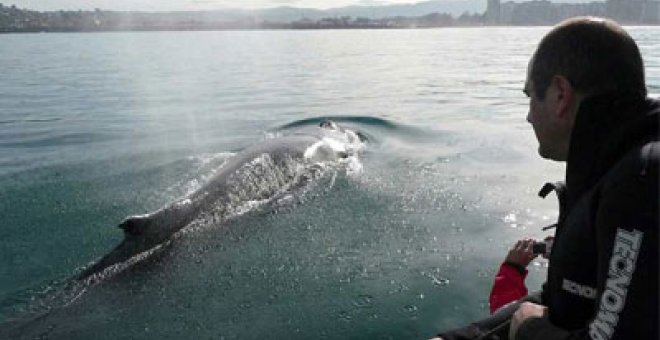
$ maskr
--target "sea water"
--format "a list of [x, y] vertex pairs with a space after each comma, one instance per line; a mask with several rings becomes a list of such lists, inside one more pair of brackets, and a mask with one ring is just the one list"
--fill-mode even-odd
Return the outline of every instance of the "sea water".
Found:
[[[539, 159], [534, 134], [525, 120], [528, 102], [522, 92], [527, 63], [539, 39], [549, 28], [502, 28], [398, 30], [151, 32], [0, 35], [0, 336], [63, 339], [173, 338], [243, 339], [264, 337], [293, 339], [422, 338], [487, 315], [487, 299], [493, 276], [511, 244], [521, 237], [543, 238], [542, 228], [556, 219], [556, 200], [535, 197], [543, 182], [563, 179], [563, 165]], [[327, 116], [370, 137], [367, 147], [359, 156], [360, 172], [338, 171], [291, 204], [274, 209], [255, 208], [234, 219], [186, 232], [155, 255], [102, 281], [83, 285], [71, 280], [80, 270], [112, 249], [124, 236], [116, 226], [127, 216], [152, 211], [202, 186], [225, 161], [242, 149], [298, 127], [316, 124]], [[648, 89], [656, 98], [660, 93], [660, 30], [656, 27], [630, 27], [645, 59]], [[531, 264], [527, 287], [538, 290], [546, 273], [546, 264], [540, 259]]]

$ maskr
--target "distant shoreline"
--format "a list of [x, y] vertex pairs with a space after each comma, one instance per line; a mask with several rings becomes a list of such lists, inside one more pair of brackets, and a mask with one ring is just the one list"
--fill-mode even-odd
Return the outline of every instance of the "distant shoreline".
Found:
[[556, 4], [549, 1], [534, 1], [518, 3], [489, 0], [485, 12], [464, 12], [457, 14], [444, 13], [437, 0], [432, 0], [414, 13], [409, 11], [365, 13], [360, 11], [338, 12], [326, 11], [304, 12], [300, 9], [284, 7], [255, 12], [207, 11], [173, 12], [127, 12], [96, 9], [92, 11], [37, 11], [0, 4], [0, 33], [31, 33], [50, 32], [57, 33], [80, 32], [142, 32], [165, 31], [241, 31], [264, 30], [340, 30], [363, 29], [417, 29], [463, 27], [523, 27], [552, 26], [570, 17], [589, 15], [612, 18], [626, 26], [660, 26], [660, 1], [652, 1], [645, 5], [634, 2], [610, 6], [600, 2], [584, 4]]
[[[22, 34], [45, 33], [94, 33], [135, 32], [199, 32], [222, 31], [319, 31], [342, 30], [416, 30], [463, 28], [514, 28], [537, 27], [552, 27], [552, 25], [471, 25], [449, 26], [417, 27], [389, 27], [385, 26], [381, 27], [325, 27], [321, 28], [305, 27], [301, 27], [265, 28], [261, 27], [255, 28], [191, 28], [187, 29], [177, 28], [148, 28], [126, 29], [81, 30], [73, 29], [68, 30], [62, 29], [47, 30], [31, 29], [8, 31], [0, 31], [0, 35], [5, 34]], [[628, 27], [660, 27], [660, 24], [631, 24], [623, 26]]]

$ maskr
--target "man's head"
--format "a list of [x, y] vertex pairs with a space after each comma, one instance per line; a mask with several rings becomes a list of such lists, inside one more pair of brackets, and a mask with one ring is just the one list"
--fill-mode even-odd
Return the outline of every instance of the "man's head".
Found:
[[586, 17], [580, 17], [567, 20], [559, 24], [542, 39], [528, 66], [527, 78], [524, 91], [530, 98], [530, 108], [527, 120], [532, 124], [539, 143], [539, 154], [545, 158], [561, 161], [566, 161], [572, 129], [579, 106], [583, 99], [600, 94], [615, 93], [645, 97], [646, 91], [642, 59], [636, 43], [617, 23], [606, 19]]

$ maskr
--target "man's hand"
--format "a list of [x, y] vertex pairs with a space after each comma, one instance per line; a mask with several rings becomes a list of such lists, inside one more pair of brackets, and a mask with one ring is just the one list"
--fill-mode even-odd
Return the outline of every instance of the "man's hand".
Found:
[[510, 250], [505, 259], [505, 262], [514, 263], [519, 265], [525, 268], [537, 255], [533, 253], [533, 248], [534, 240], [530, 238], [526, 238], [518, 241]]
[[518, 309], [513, 315], [510, 327], [509, 334], [509, 340], [514, 340], [518, 330], [521, 324], [528, 318], [545, 317], [547, 313], [547, 307], [533, 303], [529, 302], [523, 302]]

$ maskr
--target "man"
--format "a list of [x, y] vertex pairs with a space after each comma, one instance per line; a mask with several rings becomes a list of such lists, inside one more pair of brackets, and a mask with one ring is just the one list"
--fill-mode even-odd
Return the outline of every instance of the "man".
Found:
[[518, 340], [535, 339], [658, 339], [658, 292], [659, 166], [660, 154], [659, 132], [660, 102], [647, 98], [642, 58], [635, 42], [619, 25], [610, 20], [594, 18], [574, 18], [561, 23], [543, 38], [530, 62], [524, 92], [530, 97], [529, 120], [539, 143], [538, 153], [544, 158], [567, 163], [564, 189], [557, 192], [560, 197], [560, 213], [549, 262], [548, 277], [538, 302], [522, 302], [496, 314], [500, 324], [482, 320], [467, 327], [440, 334], [445, 340], [477, 338], [486, 334], [493, 328], [500, 337]]

